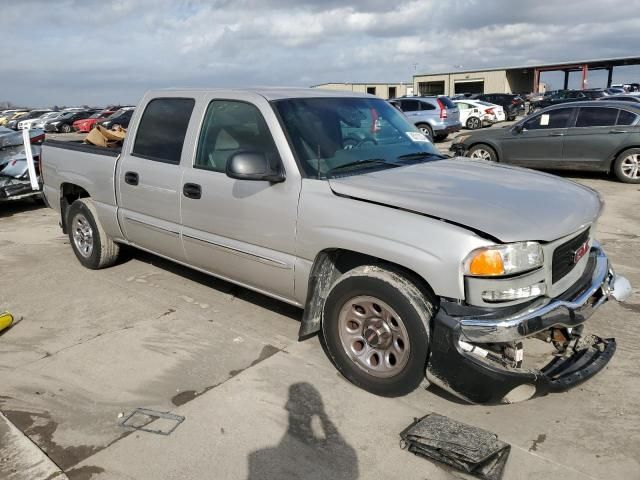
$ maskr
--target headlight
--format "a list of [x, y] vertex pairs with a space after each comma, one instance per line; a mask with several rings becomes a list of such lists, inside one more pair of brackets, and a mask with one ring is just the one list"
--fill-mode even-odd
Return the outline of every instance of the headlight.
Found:
[[496, 276], [509, 275], [535, 269], [542, 266], [544, 258], [542, 249], [539, 243], [535, 242], [520, 242], [510, 244], [490, 246], [474, 250], [466, 258], [464, 264], [466, 274], [474, 276]]

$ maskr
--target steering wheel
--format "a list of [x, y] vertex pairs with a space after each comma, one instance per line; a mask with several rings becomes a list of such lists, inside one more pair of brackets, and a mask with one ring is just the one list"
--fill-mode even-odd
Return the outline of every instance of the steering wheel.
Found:
[[378, 141], [374, 137], [370, 135], [366, 135], [365, 137], [359, 140], [356, 138], [350, 137], [345, 140], [345, 145], [344, 149], [357, 149], [361, 147], [364, 143], [370, 142], [374, 144], [374, 145], [378, 145]]

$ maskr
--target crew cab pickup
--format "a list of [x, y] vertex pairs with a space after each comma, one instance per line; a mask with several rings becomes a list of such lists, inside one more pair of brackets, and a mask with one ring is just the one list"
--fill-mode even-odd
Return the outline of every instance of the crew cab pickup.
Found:
[[[122, 151], [58, 141], [45, 141], [42, 154], [44, 190], [48, 204], [60, 213], [60, 222], [80, 263], [94, 270], [114, 264], [121, 245], [133, 246], [303, 308], [299, 337], [303, 339], [318, 333], [334, 366], [351, 382], [375, 394], [390, 396], [406, 394], [426, 379], [462, 398], [475, 403], [510, 402], [567, 389], [584, 381], [603, 368], [615, 352], [615, 340], [585, 334], [583, 324], [595, 310], [610, 299], [625, 300], [632, 290], [627, 280], [615, 274], [594, 234], [603, 203], [597, 193], [587, 187], [543, 173], [478, 160], [445, 158], [401, 112], [374, 96], [316, 90], [275, 88], [252, 90], [165, 90], [148, 92], [134, 112]], [[538, 339], [550, 349], [540, 366], [527, 345]]]

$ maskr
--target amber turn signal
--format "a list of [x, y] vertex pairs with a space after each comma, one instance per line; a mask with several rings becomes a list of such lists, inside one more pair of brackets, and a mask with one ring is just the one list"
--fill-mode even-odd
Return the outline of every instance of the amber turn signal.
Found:
[[503, 275], [505, 272], [502, 257], [499, 251], [495, 250], [485, 250], [477, 253], [472, 259], [469, 265], [469, 273], [473, 275], [482, 276], [486, 276]]

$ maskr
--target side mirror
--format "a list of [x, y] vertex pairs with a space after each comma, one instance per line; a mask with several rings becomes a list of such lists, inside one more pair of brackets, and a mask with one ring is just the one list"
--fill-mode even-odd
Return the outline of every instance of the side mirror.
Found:
[[261, 152], [240, 151], [235, 153], [227, 160], [226, 167], [226, 174], [228, 177], [240, 180], [267, 181], [274, 183], [282, 182], [286, 179], [283, 173], [280, 169], [274, 169], [269, 162], [265, 155]]
[[518, 134], [522, 133], [523, 129], [523, 126], [520, 124], [513, 126], [513, 132]]

